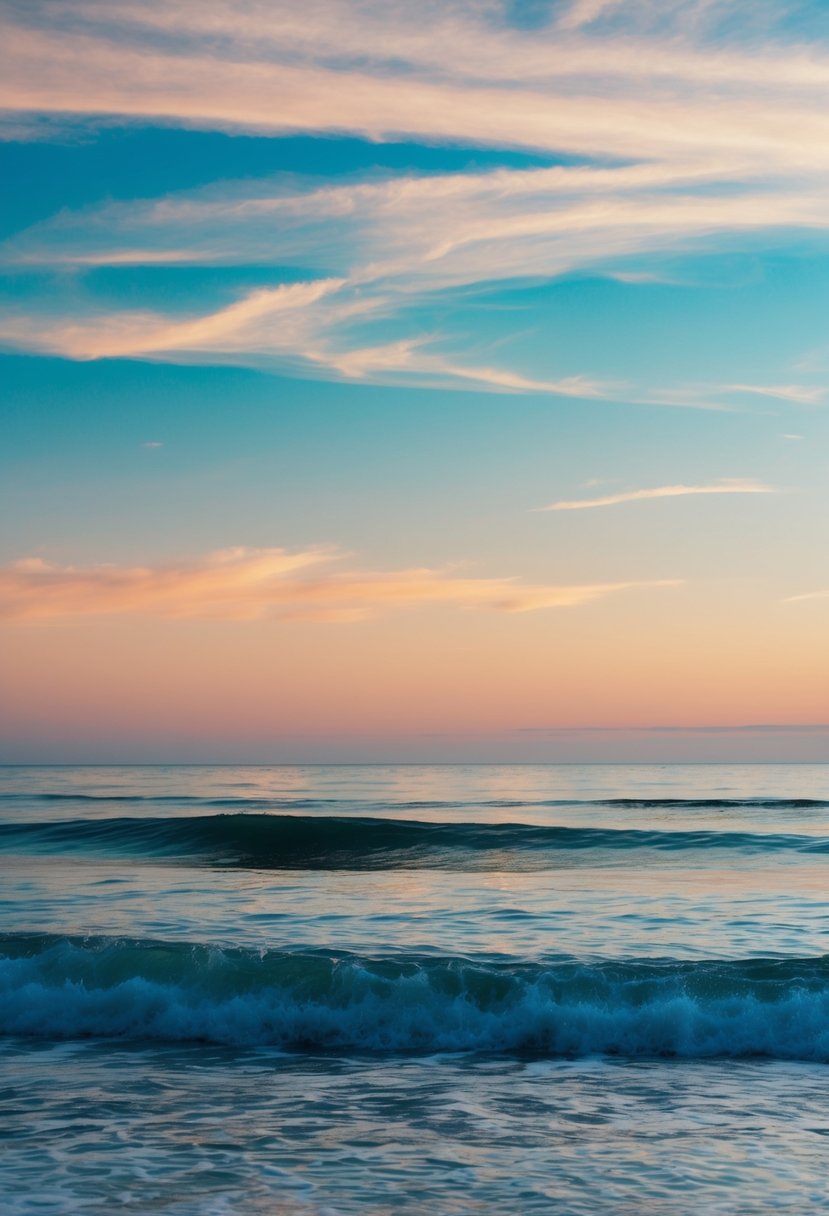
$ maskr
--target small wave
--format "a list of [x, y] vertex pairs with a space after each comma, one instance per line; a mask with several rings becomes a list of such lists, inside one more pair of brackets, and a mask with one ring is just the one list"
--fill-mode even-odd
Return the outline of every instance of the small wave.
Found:
[[11, 792], [1, 792], [0, 801], [17, 802], [25, 804], [77, 802], [84, 803], [116, 803], [145, 805], [149, 804], [194, 806], [273, 807], [279, 808], [336, 805], [346, 805], [363, 800], [305, 798], [235, 797], [212, 798], [199, 795], [177, 794], [139, 794], [66, 792], [17, 793]]
[[737, 809], [741, 808], [752, 809], [784, 810], [791, 809], [817, 809], [829, 807], [829, 800], [799, 797], [779, 798], [757, 797], [747, 798], [647, 798], [620, 797], [593, 801], [591, 805], [602, 805], [624, 807], [635, 809]]
[[624, 851], [653, 850], [662, 853], [696, 850], [740, 850], [754, 854], [779, 850], [812, 853], [829, 853], [829, 837], [764, 833], [585, 828], [523, 824], [447, 823], [364, 817], [334, 817], [239, 813], [175, 818], [141, 818], [135, 817], [0, 823], [0, 850], [72, 853], [100, 853], [249, 868], [374, 870], [406, 868], [483, 869], [540, 869], [577, 864], [579, 853], [590, 865]]
[[419, 956], [374, 957], [316, 951], [257, 951], [144, 940], [10, 935], [0, 939], [0, 1033], [68, 1039], [90, 1036], [277, 1047], [290, 1050], [515, 1052], [574, 1057], [600, 1053], [694, 1058], [756, 1056], [829, 1062], [829, 958], [683, 962], [673, 960], [584, 962], [571, 958], [532, 963], [476, 958]]
[[276, 797], [271, 795], [214, 797], [189, 794], [144, 794], [68, 792], [47, 792], [33, 793], [0, 791], [0, 802], [30, 805], [41, 803], [121, 803], [125, 805], [175, 805], [269, 810], [349, 807], [359, 806], [367, 810], [426, 810], [483, 808], [500, 809], [573, 807], [615, 807], [635, 809], [717, 810], [740, 809], [772, 810], [829, 809], [829, 800], [803, 797], [753, 797], [731, 798], [714, 797], [682, 798], [660, 797], [647, 798], [631, 797], [532, 799], [507, 798], [459, 800], [415, 800], [309, 797]]

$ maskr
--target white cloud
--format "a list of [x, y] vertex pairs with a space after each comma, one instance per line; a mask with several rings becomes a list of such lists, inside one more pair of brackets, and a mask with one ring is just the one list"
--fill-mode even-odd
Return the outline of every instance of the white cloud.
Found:
[[789, 385], [773, 385], [769, 386], [757, 385], [735, 384], [728, 386], [724, 386], [726, 391], [760, 395], [790, 401], [797, 404], [819, 404], [826, 397], [826, 390], [823, 386]]
[[534, 510], [541, 511], [556, 511], [589, 509], [617, 505], [637, 501], [701, 495], [744, 494], [767, 494], [780, 492], [775, 488], [753, 480], [729, 479], [710, 484], [696, 485], [677, 484], [627, 491], [598, 497], [572, 500], [561, 500]]
[[829, 589], [825, 589], [786, 597], [783, 602], [788, 603], [802, 602], [814, 600], [829, 599]]
[[66, 355], [81, 360], [114, 357], [139, 357], [200, 351], [213, 352], [251, 351], [284, 347], [293, 350], [305, 328], [304, 321], [308, 308], [341, 285], [335, 280], [294, 284], [252, 291], [233, 304], [214, 312], [184, 320], [166, 318], [162, 314], [126, 311], [94, 315], [84, 320], [53, 320], [49, 317], [0, 319], [0, 339], [13, 340], [23, 347]]
[[574, 0], [559, 20], [558, 27], [565, 30], [578, 29], [590, 24], [602, 16], [620, 7], [624, 0]]

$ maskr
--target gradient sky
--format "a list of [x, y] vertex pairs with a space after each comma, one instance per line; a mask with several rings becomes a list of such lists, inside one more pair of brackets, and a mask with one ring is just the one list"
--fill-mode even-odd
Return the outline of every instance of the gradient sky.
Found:
[[0, 595], [0, 762], [829, 759], [829, 13], [822, 0], [422, 0], [5, 0], [0, 57], [0, 360], [2, 364]]

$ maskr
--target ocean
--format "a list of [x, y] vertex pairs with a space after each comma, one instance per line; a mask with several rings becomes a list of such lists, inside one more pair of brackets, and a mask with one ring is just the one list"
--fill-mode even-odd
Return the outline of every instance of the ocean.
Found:
[[7, 767], [0, 769], [0, 1210], [12, 1216], [95, 1212], [210, 1216], [429, 1213], [654, 1216], [829, 1212], [829, 765]]

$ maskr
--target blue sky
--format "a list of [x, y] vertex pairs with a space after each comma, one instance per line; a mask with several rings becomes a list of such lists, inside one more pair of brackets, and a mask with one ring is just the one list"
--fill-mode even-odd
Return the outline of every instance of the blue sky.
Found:
[[[826, 10], [819, 4], [575, 0], [567, 3], [332, 4], [66, 1], [0, 5], [10, 59], [0, 87], [0, 172], [14, 184], [0, 206], [0, 353], [2, 389], [0, 626], [17, 710], [3, 759], [177, 759], [568, 758], [575, 730], [585, 730], [576, 758], [823, 758], [827, 740], [827, 441], [829, 250]], [[147, 639], [154, 638], [158, 695], [177, 697], [183, 628], [188, 672], [207, 665], [228, 719], [202, 724], [191, 695], [161, 742], [138, 690]], [[281, 667], [286, 646], [303, 658], [289, 678], [317, 689], [291, 732], [248, 666]], [[122, 665], [123, 705], [95, 669], [96, 647], [109, 630]], [[491, 713], [481, 711], [468, 673], [492, 663]], [[402, 660], [396, 686], [388, 673], [390, 652], [435, 670], [431, 687]], [[642, 669], [641, 692], [627, 706], [618, 689]], [[364, 677], [367, 705], [355, 712], [346, 689]], [[698, 663], [689, 652], [705, 623]], [[72, 688], [83, 710], [71, 721]]]

